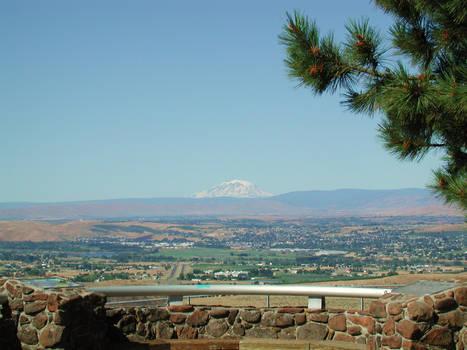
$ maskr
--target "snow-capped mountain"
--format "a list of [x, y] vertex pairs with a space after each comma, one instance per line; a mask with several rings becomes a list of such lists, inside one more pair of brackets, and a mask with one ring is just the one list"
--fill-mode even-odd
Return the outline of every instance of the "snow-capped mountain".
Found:
[[243, 198], [253, 198], [273, 196], [271, 194], [263, 191], [257, 186], [250, 182], [243, 180], [233, 180], [228, 182], [224, 182], [219, 185], [207, 190], [196, 193], [192, 197], [197, 198], [228, 197]]

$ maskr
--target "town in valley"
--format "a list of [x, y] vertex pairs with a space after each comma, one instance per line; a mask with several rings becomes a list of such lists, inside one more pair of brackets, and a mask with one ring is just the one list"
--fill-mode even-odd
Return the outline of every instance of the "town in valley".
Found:
[[[17, 239], [0, 241], [0, 275], [21, 278], [58, 278], [65, 283], [114, 285], [125, 284], [211, 283], [219, 281], [226, 283], [315, 283], [364, 280], [371, 284], [373, 280], [405, 283], [415, 276], [429, 278], [435, 276], [439, 279], [462, 280], [467, 279], [466, 227], [462, 216], [389, 216], [385, 217], [213, 217], [192, 217], [121, 220], [38, 222], [0, 221], [0, 232], [14, 234]], [[49, 234], [47, 242], [40, 238], [45, 229]]]

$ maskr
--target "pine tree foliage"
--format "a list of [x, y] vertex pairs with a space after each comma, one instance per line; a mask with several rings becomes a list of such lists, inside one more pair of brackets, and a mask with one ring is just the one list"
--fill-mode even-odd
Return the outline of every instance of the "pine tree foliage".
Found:
[[322, 35], [316, 24], [301, 13], [287, 14], [287, 22], [279, 38], [286, 47], [287, 56], [285, 60], [290, 76], [299, 82], [299, 86], [309, 87], [316, 94], [343, 92], [343, 105], [353, 112], [381, 116], [378, 134], [388, 151], [401, 159], [420, 160], [430, 151], [439, 150], [445, 155], [442, 167], [434, 171], [434, 180], [429, 186], [438, 197], [467, 211], [467, 121], [466, 117], [467, 101], [467, 68], [466, 64], [467, 34], [467, 7], [464, 0], [375, 0], [376, 5], [395, 18], [389, 33], [392, 42], [385, 42], [379, 32], [369, 24], [369, 20], [350, 21], [347, 27], [347, 37], [344, 43], [336, 43], [332, 34]]

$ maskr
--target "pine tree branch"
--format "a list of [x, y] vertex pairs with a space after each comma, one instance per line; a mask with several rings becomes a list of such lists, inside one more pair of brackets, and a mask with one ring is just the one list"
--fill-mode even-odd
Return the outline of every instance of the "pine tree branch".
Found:
[[391, 77], [391, 75], [387, 73], [383, 73], [375, 70], [371, 70], [355, 64], [349, 64], [349, 67], [353, 70], [375, 77], [382, 78], [386, 78], [386, 79]]
[[310, 23], [306, 17], [296, 12], [294, 16], [288, 15], [288, 22], [280, 39], [287, 47], [289, 74], [292, 78], [300, 80], [300, 85], [310, 87], [316, 95], [327, 91], [333, 93], [339, 89], [345, 90], [342, 104], [355, 113], [366, 113], [371, 116], [376, 112], [383, 117], [378, 134], [386, 149], [400, 159], [420, 160], [432, 150], [442, 150], [446, 154], [444, 167], [435, 172], [435, 181], [430, 187], [448, 203], [456, 204], [467, 212], [467, 70], [465, 65], [467, 53], [467, 8], [463, 0], [375, 0], [377, 5], [395, 17], [395, 22], [388, 33], [392, 36], [391, 49], [412, 62], [412, 67], [402, 61], [394, 61], [394, 67], [381, 63], [388, 59], [384, 55], [389, 49], [382, 49], [383, 39], [375, 29], [370, 26], [368, 18], [351, 22], [346, 26], [348, 33], [347, 40], [342, 43], [335, 43], [331, 34], [321, 38], [315, 22]]

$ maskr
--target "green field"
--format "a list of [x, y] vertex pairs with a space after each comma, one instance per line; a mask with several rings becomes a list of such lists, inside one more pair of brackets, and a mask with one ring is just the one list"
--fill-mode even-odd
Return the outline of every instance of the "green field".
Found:
[[185, 249], [160, 249], [157, 255], [165, 257], [172, 257], [176, 258], [187, 259], [207, 257], [214, 257], [218, 258], [224, 256], [229, 258], [231, 250], [226, 249], [214, 248], [187, 248]]

